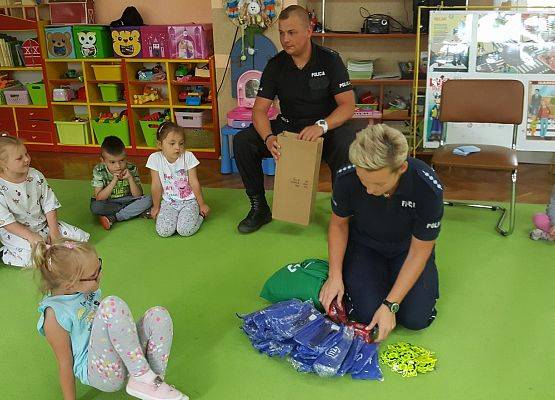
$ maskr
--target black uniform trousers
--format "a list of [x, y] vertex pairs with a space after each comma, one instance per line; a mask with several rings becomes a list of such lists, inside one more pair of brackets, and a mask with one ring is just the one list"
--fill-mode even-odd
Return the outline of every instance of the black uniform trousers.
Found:
[[[372, 319], [374, 314], [390, 291], [408, 254], [408, 250], [397, 251], [392, 249], [379, 251], [374, 248], [360, 244], [350, 240], [346, 250], [343, 267], [343, 276], [345, 287], [347, 308], [351, 310], [351, 316], [354, 320], [368, 324]], [[436, 314], [435, 305], [439, 295], [438, 273], [435, 263], [435, 255], [433, 251], [421, 275], [400, 305], [400, 309], [396, 315], [397, 322], [408, 329], [417, 330], [425, 328], [433, 322]]]
[[[264, 142], [251, 123], [250, 127], [244, 129], [233, 138], [233, 147], [234, 157], [248, 195], [250, 196], [264, 193], [262, 159], [272, 157]], [[363, 120], [354, 121], [350, 120], [336, 129], [330, 130], [323, 136], [323, 152], [322, 156], [330, 168], [332, 175], [332, 182], [338, 169], [349, 162], [348, 153], [350, 145], [353, 141], [357, 132], [365, 126]], [[279, 116], [276, 120], [271, 121], [271, 131], [276, 134], [286, 131], [299, 133], [305, 126], [314, 124], [314, 120], [298, 121], [287, 121]]]

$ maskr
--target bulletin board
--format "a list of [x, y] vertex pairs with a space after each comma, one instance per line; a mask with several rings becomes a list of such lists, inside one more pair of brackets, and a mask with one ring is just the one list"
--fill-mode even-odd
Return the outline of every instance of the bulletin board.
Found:
[[[555, 151], [555, 9], [549, 12], [533, 11], [491, 11], [439, 10], [430, 12], [424, 127], [424, 148], [438, 148], [441, 135], [441, 123], [438, 118], [441, 107], [441, 88], [444, 81], [451, 79], [513, 79], [521, 81], [525, 86], [524, 119], [518, 130], [517, 149], [529, 151]], [[447, 142], [510, 145], [512, 136], [512, 127], [493, 124], [477, 124], [449, 123]]]

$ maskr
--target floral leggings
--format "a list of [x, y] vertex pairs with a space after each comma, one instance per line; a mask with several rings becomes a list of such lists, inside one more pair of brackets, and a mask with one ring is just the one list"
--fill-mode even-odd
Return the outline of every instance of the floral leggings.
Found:
[[88, 375], [89, 385], [105, 392], [114, 392], [123, 388], [128, 375], [139, 376], [150, 370], [164, 378], [173, 337], [173, 323], [168, 311], [162, 307], [155, 307], [148, 309], [141, 319], [135, 324], [129, 307], [121, 298], [110, 296], [102, 300], [93, 322], [89, 345], [88, 364]]

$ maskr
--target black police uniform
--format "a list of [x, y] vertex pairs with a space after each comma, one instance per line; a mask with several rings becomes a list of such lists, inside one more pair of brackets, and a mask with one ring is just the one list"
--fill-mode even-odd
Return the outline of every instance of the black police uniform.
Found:
[[[378, 308], [389, 293], [408, 254], [412, 237], [425, 241], [435, 240], [439, 235], [441, 219], [443, 215], [443, 188], [435, 172], [426, 164], [418, 159], [408, 158], [408, 170], [401, 176], [397, 190], [389, 197], [369, 195], [357, 175], [353, 165], [346, 166], [338, 171], [332, 197], [332, 211], [340, 217], [350, 217], [349, 226], [349, 238], [343, 265], [343, 276], [347, 298], [354, 319], [368, 324]], [[420, 277], [404, 299], [397, 314], [397, 322], [409, 329], [424, 329], [435, 319], [435, 304], [439, 296], [438, 274], [435, 263], [435, 255], [433, 251]]]
[[[278, 134], [283, 131], [299, 132], [304, 128], [330, 115], [337, 106], [334, 96], [340, 93], [352, 90], [347, 71], [338, 53], [332, 50], [313, 43], [311, 57], [303, 69], [297, 68], [291, 56], [283, 50], [271, 59], [264, 70], [258, 92], [258, 96], [271, 100], [277, 96], [280, 101], [281, 115], [271, 123], [272, 134]], [[272, 156], [252, 124], [236, 135], [233, 141], [234, 156], [248, 196], [264, 193], [261, 159]], [[356, 134], [357, 129], [363, 129], [362, 122], [349, 121], [340, 127], [329, 131], [324, 135], [323, 156], [334, 176], [337, 169], [348, 163], [348, 149]]]

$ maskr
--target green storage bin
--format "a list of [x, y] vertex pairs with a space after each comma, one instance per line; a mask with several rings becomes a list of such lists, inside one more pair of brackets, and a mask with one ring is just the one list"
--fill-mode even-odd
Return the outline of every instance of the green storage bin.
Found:
[[25, 85], [30, 96], [33, 105], [47, 105], [47, 100], [46, 95], [45, 84], [42, 82], [35, 83], [28, 83]]
[[59, 143], [63, 144], [86, 145], [91, 143], [91, 138], [90, 134], [89, 121], [80, 122], [70, 121], [54, 121], [56, 126], [58, 135]]
[[130, 146], [129, 126], [128, 119], [115, 123], [103, 123], [95, 121], [96, 120], [91, 121], [92, 126], [94, 134], [96, 138], [98, 144], [102, 144], [103, 140], [108, 136], [115, 136], [119, 137], [126, 146]]
[[4, 89], [0, 89], [0, 105], [6, 105], [6, 101], [4, 93], [5, 87]]
[[147, 146], [152, 147], [157, 147], [157, 139], [156, 135], [158, 128], [161, 124], [160, 122], [156, 121], [139, 121]]
[[104, 102], [115, 102], [119, 101], [123, 99], [122, 93], [122, 89], [121, 85], [110, 83], [99, 83], [98, 86], [101, 92], [101, 95]]
[[113, 56], [112, 40], [109, 27], [101, 25], [77, 25], [73, 27], [73, 34], [77, 58], [97, 58], [101, 59], [105, 58], [109, 58]]

